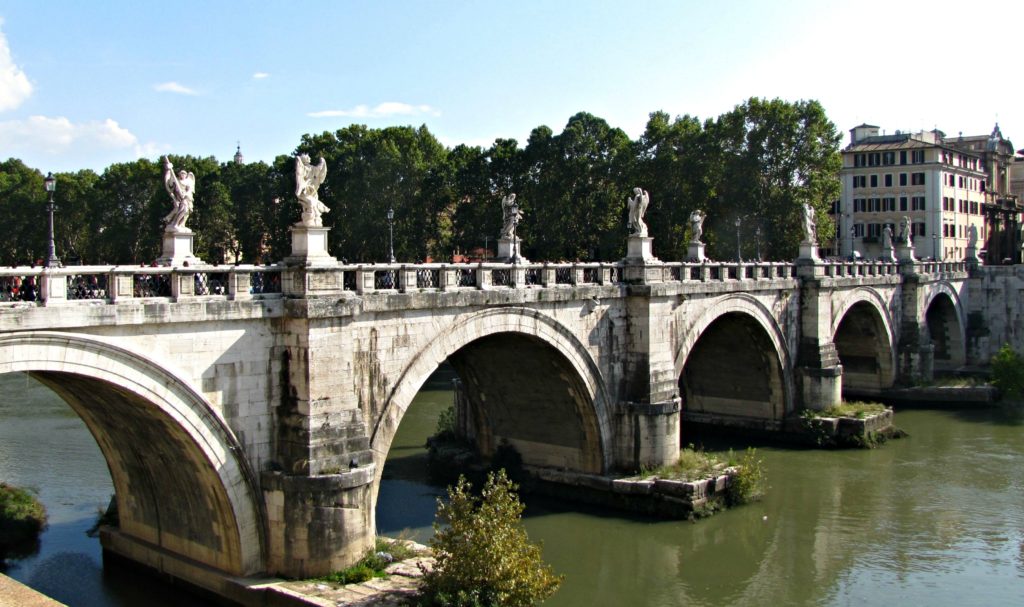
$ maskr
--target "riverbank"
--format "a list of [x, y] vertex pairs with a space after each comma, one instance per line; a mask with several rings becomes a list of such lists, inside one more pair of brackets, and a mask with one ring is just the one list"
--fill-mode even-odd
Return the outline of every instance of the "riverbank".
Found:
[[19, 582], [0, 573], [0, 607], [67, 607], [63, 604]]

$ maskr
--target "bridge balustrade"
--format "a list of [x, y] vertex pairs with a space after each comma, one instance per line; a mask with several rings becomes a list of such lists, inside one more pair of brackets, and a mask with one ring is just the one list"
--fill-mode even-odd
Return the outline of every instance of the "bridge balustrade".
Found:
[[136, 266], [75, 266], [60, 268], [19, 268], [0, 270], [0, 302], [38, 302], [42, 303], [69, 302], [103, 302], [112, 303], [134, 299], [159, 299], [216, 298], [231, 299], [279, 297], [281, 293], [281, 266], [263, 266], [240, 265], [187, 268]]

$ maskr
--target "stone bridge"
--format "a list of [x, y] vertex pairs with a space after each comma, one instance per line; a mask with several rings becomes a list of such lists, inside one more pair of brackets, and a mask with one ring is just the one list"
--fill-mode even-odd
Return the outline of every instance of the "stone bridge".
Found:
[[1008, 320], [979, 347], [967, 348], [970, 315], [1000, 314], [998, 288], [1019, 297], [1020, 276], [990, 277], [986, 268], [955, 263], [837, 263], [801, 260], [794, 263], [650, 263], [353, 265], [15, 268], [0, 271], [0, 372], [27, 372], [58, 393], [87, 424], [107, 460], [119, 504], [120, 528], [103, 534], [104, 549], [225, 595], [225, 576], [317, 575], [351, 564], [373, 543], [376, 495], [389, 445], [413, 397], [442, 362], [449, 361], [461, 377], [479, 447], [487, 454], [506, 441], [517, 448], [528, 465], [603, 474], [674, 461], [682, 427], [692, 421], [780, 430], [802, 408], [821, 408], [839, 402], [843, 387], [868, 393], [986, 358], [1020, 323]]

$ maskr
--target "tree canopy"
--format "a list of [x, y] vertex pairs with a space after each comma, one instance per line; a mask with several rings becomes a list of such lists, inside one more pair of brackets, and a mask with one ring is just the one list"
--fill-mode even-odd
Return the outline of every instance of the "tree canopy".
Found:
[[[798, 251], [802, 204], [809, 203], [818, 212], [819, 242], [829, 242], [835, 231], [827, 211], [839, 194], [840, 136], [819, 102], [750, 99], [712, 120], [654, 112], [638, 140], [586, 111], [572, 116], [559, 134], [546, 126], [535, 127], [523, 147], [515, 139], [498, 139], [489, 147], [445, 146], [424, 126], [373, 128], [354, 124], [333, 132], [303, 135], [292, 155], [280, 155], [271, 163], [220, 163], [214, 157], [170, 156], [175, 168], [194, 172], [197, 179], [195, 209], [188, 226], [196, 232], [195, 254], [208, 261], [272, 262], [290, 254], [289, 226], [300, 219], [294, 193], [294, 153], [326, 158], [329, 173], [318, 193], [331, 211], [324, 215], [332, 255], [355, 263], [387, 259], [389, 208], [394, 212], [394, 249], [399, 261], [447, 260], [453, 253], [494, 246], [501, 224], [500, 198], [515, 191], [525, 217], [518, 229], [526, 256], [537, 260], [617, 260], [625, 253], [627, 199], [633, 187], [644, 187], [652, 196], [647, 215], [656, 254], [664, 260], [686, 259], [690, 212], [700, 207], [707, 214], [703, 237], [713, 258], [734, 259], [737, 245], [737, 217], [743, 258], [753, 258], [757, 249], [767, 259], [792, 259]], [[143, 159], [111, 165], [99, 175], [89, 170], [57, 174], [57, 251], [66, 263], [148, 263], [159, 255], [163, 217], [172, 205], [163, 187], [161, 159]], [[45, 256], [46, 236], [44, 174], [13, 158], [0, 163], [0, 216], [8, 227], [8, 237], [0, 247], [0, 264], [30, 263]]]

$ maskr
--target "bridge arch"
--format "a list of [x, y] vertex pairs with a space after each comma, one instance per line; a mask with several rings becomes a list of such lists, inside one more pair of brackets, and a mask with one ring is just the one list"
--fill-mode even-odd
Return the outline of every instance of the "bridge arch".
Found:
[[929, 341], [934, 347], [934, 365], [936, 370], [952, 370], [964, 365], [966, 360], [966, 339], [963, 307], [957, 292], [948, 282], [943, 281], [931, 284], [923, 304], [924, 330]]
[[793, 379], [790, 353], [782, 328], [770, 310], [756, 298], [745, 294], [735, 294], [717, 302], [691, 322], [685, 322], [685, 316], [677, 316], [677, 327], [684, 327], [677, 335], [678, 342], [675, 351], [675, 368], [685, 413], [692, 413], [753, 419], [769, 423], [778, 421], [793, 409]]
[[[398, 377], [382, 411], [373, 424], [370, 445], [377, 463], [374, 502], [384, 463], [400, 421], [421, 387], [442, 362], [449, 359], [460, 375], [467, 390], [474, 390], [473, 383], [501, 382], [503, 374], [516, 385], [502, 396], [500, 388], [482, 396], [491, 398], [488, 408], [492, 420], [513, 415], [544, 416], [532, 419], [539, 426], [546, 419], [576, 424], [577, 434], [568, 431], [563, 454], [554, 449], [538, 458], [521, 449], [526, 464], [554, 465], [598, 474], [610, 466], [612, 424], [611, 403], [599, 368], [585, 347], [574, 334], [557, 321], [535, 310], [519, 307], [501, 307], [467, 314], [443, 329], [414, 355]], [[531, 402], [531, 395], [546, 397], [543, 401]], [[517, 446], [530, 441], [510, 441]], [[511, 381], [499, 387], [512, 385]]]
[[123, 535], [234, 575], [248, 575], [264, 571], [265, 543], [261, 499], [254, 477], [242, 455], [242, 447], [198, 392], [170, 371], [141, 354], [87, 335], [37, 331], [0, 336], [0, 373], [26, 372], [53, 390], [81, 417], [103, 452], [115, 488], [120, 519], [119, 530]]
[[877, 290], [865, 287], [858, 287], [839, 299], [833, 309], [831, 331], [832, 338], [843, 366], [843, 388], [872, 392], [892, 387], [895, 380], [896, 358], [896, 333], [887, 302]]

